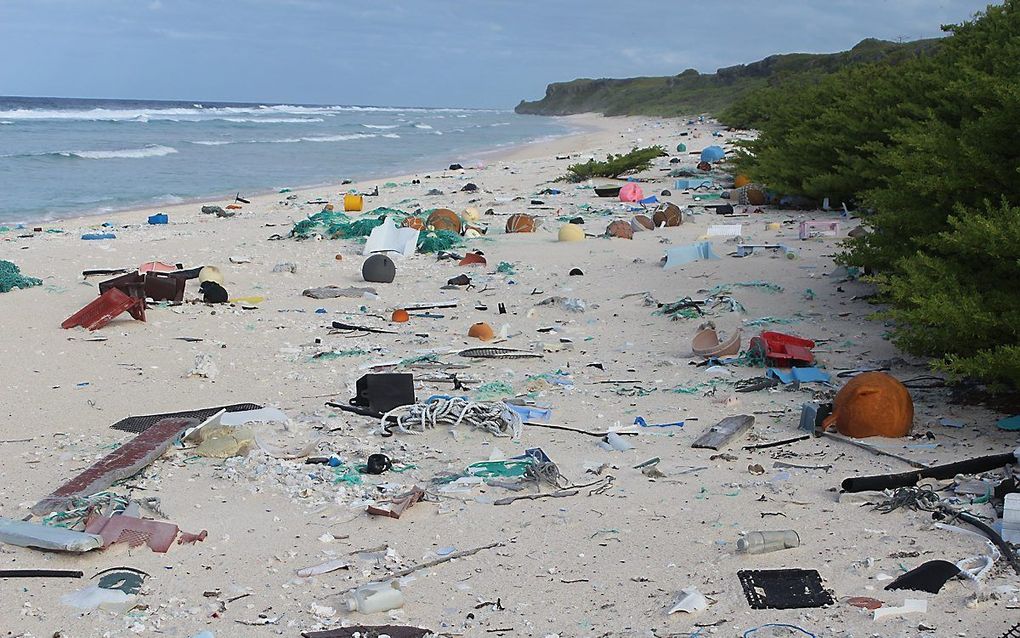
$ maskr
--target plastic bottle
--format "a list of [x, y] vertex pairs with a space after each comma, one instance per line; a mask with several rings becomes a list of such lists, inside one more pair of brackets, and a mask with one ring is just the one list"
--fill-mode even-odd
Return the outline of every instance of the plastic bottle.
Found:
[[347, 611], [357, 611], [361, 613], [368, 614], [386, 611], [402, 607], [404, 603], [403, 595], [399, 588], [399, 583], [395, 580], [387, 583], [380, 583], [367, 585], [360, 587], [351, 593], [350, 597], [346, 601]]
[[757, 554], [798, 547], [800, 543], [799, 535], [793, 530], [783, 530], [781, 531], [761, 531], [751, 532], [737, 541], [737, 550], [742, 553]]

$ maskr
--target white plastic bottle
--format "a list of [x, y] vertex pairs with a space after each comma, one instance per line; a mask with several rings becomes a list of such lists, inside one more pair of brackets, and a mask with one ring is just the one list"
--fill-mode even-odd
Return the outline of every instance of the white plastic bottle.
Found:
[[386, 611], [402, 607], [404, 603], [403, 595], [399, 588], [399, 582], [395, 580], [389, 582], [365, 585], [352, 592], [346, 602], [348, 611], [357, 611], [361, 613], [368, 614]]

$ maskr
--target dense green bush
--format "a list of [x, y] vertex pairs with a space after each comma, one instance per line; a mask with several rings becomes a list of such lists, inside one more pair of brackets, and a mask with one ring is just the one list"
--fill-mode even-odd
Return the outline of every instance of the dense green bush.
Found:
[[609, 154], [606, 161], [599, 162], [592, 159], [587, 162], [570, 165], [567, 169], [567, 174], [559, 179], [571, 182], [581, 182], [596, 177], [615, 178], [625, 174], [646, 170], [651, 167], [652, 162], [655, 158], [667, 155], [665, 150], [661, 145], [642, 148], [636, 148], [626, 154], [620, 155]]
[[859, 203], [861, 216], [871, 233], [847, 243], [841, 262], [870, 267], [889, 307], [882, 315], [895, 319], [894, 341], [907, 351], [933, 357], [936, 366], [957, 376], [982, 379], [1002, 389], [1020, 390], [1020, 128], [1020, 0], [1006, 0], [966, 23], [946, 28], [950, 34], [932, 57], [914, 59], [898, 65], [878, 64], [844, 69], [810, 85], [764, 91], [733, 106], [723, 116], [752, 124], [761, 132], [735, 161], [740, 170], [782, 192]]

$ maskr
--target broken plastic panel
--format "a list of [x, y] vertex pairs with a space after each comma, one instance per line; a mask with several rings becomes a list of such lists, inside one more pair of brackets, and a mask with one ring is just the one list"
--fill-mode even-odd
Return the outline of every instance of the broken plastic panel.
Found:
[[833, 604], [834, 600], [831, 593], [824, 589], [820, 574], [815, 570], [791, 569], [779, 569], [777, 570], [742, 570], [738, 572], [738, 577], [749, 605], [754, 609], [792, 609], [821, 607]]
[[367, 240], [362, 254], [366, 256], [377, 253], [396, 253], [406, 257], [412, 256], [416, 250], [420, 231], [413, 228], [397, 228], [391, 218], [386, 217], [381, 224], [373, 229]]

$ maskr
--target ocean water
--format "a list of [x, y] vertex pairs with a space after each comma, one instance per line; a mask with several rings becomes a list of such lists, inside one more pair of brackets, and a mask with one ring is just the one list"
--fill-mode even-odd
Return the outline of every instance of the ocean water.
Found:
[[297, 105], [0, 97], [0, 223], [47, 220], [82, 214], [96, 214], [133, 207], [169, 204], [206, 196], [274, 190], [407, 173], [418, 170], [443, 168], [481, 151], [570, 133], [567, 125], [554, 118], [517, 115], [510, 111], [321, 105]]

